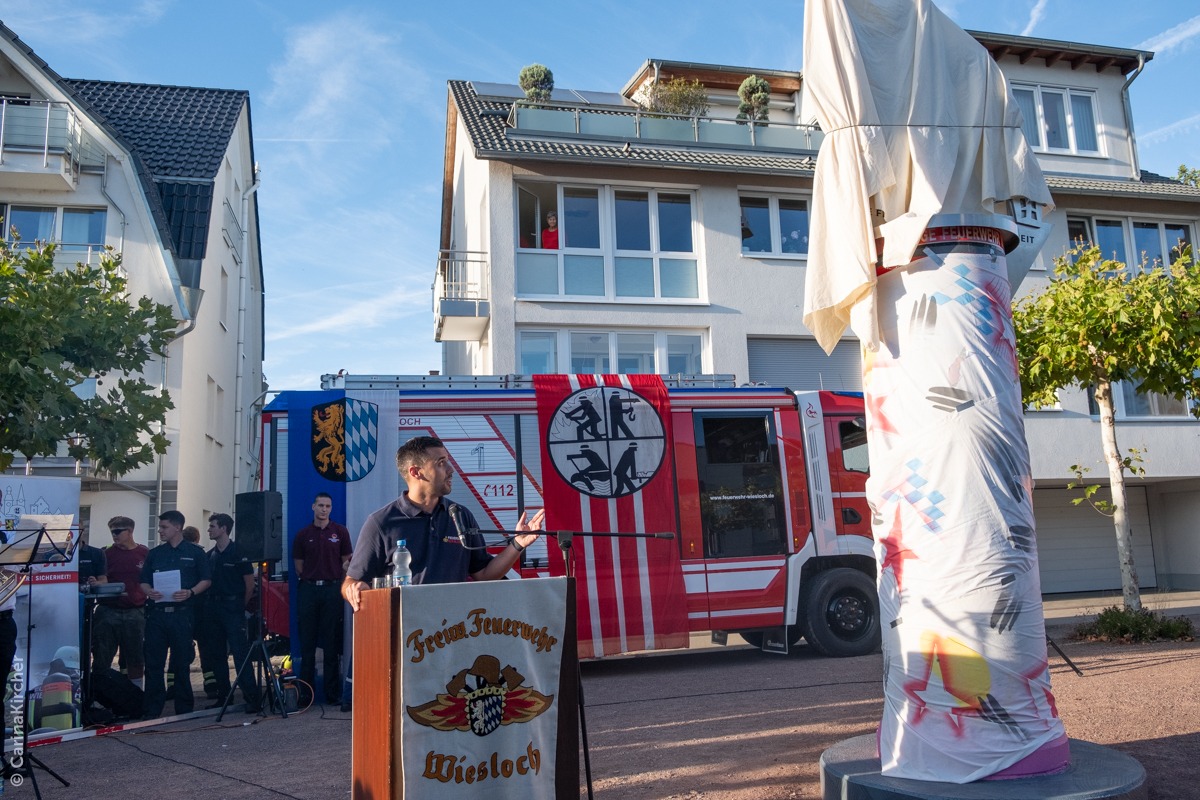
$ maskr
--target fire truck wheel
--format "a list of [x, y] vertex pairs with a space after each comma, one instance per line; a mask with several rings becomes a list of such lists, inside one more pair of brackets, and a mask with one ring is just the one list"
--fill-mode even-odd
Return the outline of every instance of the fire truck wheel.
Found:
[[761, 649], [765, 634], [761, 631], [743, 631], [738, 633], [747, 643], [756, 648]]
[[835, 657], [850, 657], [868, 654], [877, 651], [881, 642], [878, 601], [874, 581], [864, 573], [852, 568], [837, 568], [816, 574], [809, 587], [803, 611], [804, 636], [812, 647], [823, 655]]

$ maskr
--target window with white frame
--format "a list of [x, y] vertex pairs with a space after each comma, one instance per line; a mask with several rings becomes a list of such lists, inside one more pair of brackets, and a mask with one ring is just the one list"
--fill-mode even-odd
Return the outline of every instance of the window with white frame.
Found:
[[742, 252], [752, 254], [806, 256], [808, 251], [809, 221], [809, 209], [807, 199], [790, 196], [742, 193], [740, 197]]
[[106, 209], [11, 204], [0, 204], [0, 214], [3, 218], [4, 239], [9, 242], [18, 240], [32, 247], [36, 241], [57, 242], [61, 251], [76, 252], [102, 249], [105, 243]]
[[1072, 246], [1095, 244], [1100, 248], [1102, 257], [1134, 266], [1144, 264], [1150, 268], [1159, 267], [1178, 258], [1182, 248], [1191, 244], [1193, 240], [1190, 224], [1180, 221], [1164, 221], [1132, 218], [1068, 217], [1068, 235]]
[[[1114, 415], [1119, 419], [1154, 418], [1193, 418], [1191, 412], [1197, 401], [1195, 399], [1179, 400], [1169, 396], [1153, 392], [1141, 393], [1137, 391], [1139, 384], [1135, 382], [1120, 381], [1113, 384], [1113, 395]], [[1087, 394], [1089, 413], [1093, 416], [1098, 416], [1100, 412], [1095, 399], [1094, 387], [1088, 387]]]
[[565, 373], [598, 374], [703, 374], [703, 334], [698, 331], [679, 331], [671, 332], [639, 330], [556, 329], [552, 330], [519, 330], [518, 335], [519, 369], [522, 374]]
[[1096, 97], [1093, 91], [1056, 87], [1014, 84], [1012, 88], [1014, 97], [1023, 115], [1023, 129], [1029, 145], [1038, 151], [1101, 155], [1096, 112]]
[[694, 195], [691, 191], [630, 187], [539, 184], [522, 182], [517, 185], [517, 226], [516, 293], [518, 297], [556, 297], [608, 302], [684, 302], [701, 300], [701, 287], [695, 243]]

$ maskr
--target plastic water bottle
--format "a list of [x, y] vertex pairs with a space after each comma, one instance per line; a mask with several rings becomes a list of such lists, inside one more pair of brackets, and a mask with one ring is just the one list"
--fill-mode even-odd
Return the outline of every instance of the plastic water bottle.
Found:
[[411, 554], [406, 545], [406, 540], [402, 539], [398, 542], [392, 558], [392, 586], [406, 586], [412, 583]]

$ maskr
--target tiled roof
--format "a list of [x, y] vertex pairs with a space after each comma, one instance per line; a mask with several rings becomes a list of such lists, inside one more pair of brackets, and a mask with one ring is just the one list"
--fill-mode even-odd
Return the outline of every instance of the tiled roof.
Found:
[[1164, 199], [1187, 200], [1200, 202], [1200, 188], [1193, 187], [1172, 178], [1145, 171], [1141, 171], [1141, 180], [1096, 178], [1080, 176], [1046, 174], [1046, 181], [1052, 193], [1089, 194], [1116, 196], [1157, 197]]
[[213, 183], [155, 181], [167, 217], [171, 238], [180, 257], [184, 259], [199, 259], [204, 258], [214, 192]]
[[247, 91], [67, 79], [63, 82], [70, 87], [112, 126], [140, 155], [157, 179], [170, 178], [214, 179], [233, 135], [238, 118], [249, 96]]
[[520, 161], [529, 160], [550, 160], [558, 162], [600, 164], [615, 166], [652, 166], [673, 168], [812, 176], [816, 160], [811, 155], [720, 149], [701, 145], [657, 146], [634, 142], [603, 143], [546, 138], [520, 138], [508, 135], [506, 119], [512, 103], [479, 98], [468, 81], [449, 81], [449, 88], [460, 117], [470, 136], [477, 158]]
[[70, 79], [62, 82], [100, 118], [115, 130], [142, 162], [161, 201], [171, 242], [180, 259], [202, 259], [205, 254], [214, 191], [213, 181], [221, 165], [248, 95], [246, 91]]

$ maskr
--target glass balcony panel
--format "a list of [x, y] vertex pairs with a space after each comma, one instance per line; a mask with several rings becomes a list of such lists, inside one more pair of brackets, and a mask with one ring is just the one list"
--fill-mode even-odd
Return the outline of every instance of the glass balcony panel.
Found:
[[558, 264], [557, 254], [533, 253], [516, 253], [517, 295], [559, 295]]
[[620, 257], [615, 259], [615, 292], [618, 297], [654, 297], [654, 275], [653, 260], [649, 258], [632, 258]]
[[570, 110], [551, 109], [517, 106], [517, 128], [522, 129], [553, 132], [574, 133], [576, 129], [575, 113]]
[[605, 292], [604, 281], [604, 260], [602, 256], [591, 256], [565, 255], [564, 260], [564, 294], [571, 296], [604, 296]]
[[630, 115], [604, 114], [580, 112], [580, 133], [585, 134], [631, 138], [636, 136], [636, 125], [635, 118]]
[[808, 149], [806, 130], [796, 126], [755, 126], [755, 144], [760, 147], [783, 149]]
[[698, 133], [700, 142], [704, 143], [738, 145], [746, 146], [751, 145], [748, 126], [730, 120], [708, 119], [699, 120]]
[[660, 262], [660, 296], [666, 298], [676, 298], [699, 299], [698, 285], [697, 261], [691, 259], [672, 259], [662, 258]]
[[691, 119], [659, 118], [643, 117], [641, 121], [641, 138], [669, 141], [695, 141], [695, 131]]

